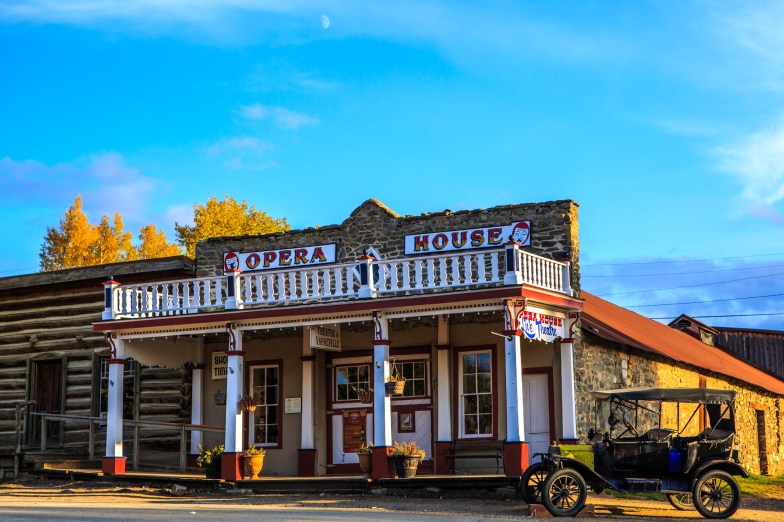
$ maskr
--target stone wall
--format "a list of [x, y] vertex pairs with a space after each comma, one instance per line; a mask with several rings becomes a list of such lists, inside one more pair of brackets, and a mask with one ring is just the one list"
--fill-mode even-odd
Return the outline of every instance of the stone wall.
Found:
[[560, 260], [567, 254], [572, 260], [572, 287], [579, 291], [578, 205], [570, 200], [500, 206], [486, 209], [453, 212], [448, 210], [414, 216], [400, 216], [376, 200], [370, 199], [358, 207], [342, 224], [256, 236], [244, 236], [207, 239], [197, 244], [197, 276], [223, 275], [223, 253], [232, 251], [245, 252], [272, 250], [333, 243], [337, 245], [337, 263], [355, 261], [368, 247], [374, 247], [383, 259], [404, 257], [404, 235], [506, 225], [516, 221], [531, 220], [531, 246], [526, 248], [529, 252]]
[[[594, 402], [591, 394], [593, 390], [643, 386], [666, 387], [700, 387], [701, 376], [706, 388], [729, 389], [737, 391], [735, 407], [737, 442], [741, 463], [750, 473], [761, 473], [760, 450], [758, 440], [757, 411], [763, 411], [765, 422], [765, 445], [763, 449], [767, 463], [767, 472], [772, 475], [784, 474], [784, 442], [781, 437], [784, 432], [784, 398], [732, 378], [709, 372], [654, 354], [602, 339], [587, 332], [578, 330], [575, 346], [575, 386], [576, 390], [578, 434], [584, 439], [588, 429], [594, 426]], [[662, 424], [674, 426], [676, 413], [674, 409], [665, 409]], [[680, 426], [684, 425], [691, 413], [688, 408], [680, 408]], [[687, 435], [698, 430], [695, 418]]]

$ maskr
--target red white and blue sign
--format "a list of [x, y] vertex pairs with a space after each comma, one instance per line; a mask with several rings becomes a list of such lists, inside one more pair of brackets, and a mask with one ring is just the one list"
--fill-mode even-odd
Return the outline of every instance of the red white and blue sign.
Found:
[[238, 269], [244, 272], [249, 271], [268, 270], [280, 268], [302, 268], [310, 266], [332, 263], [336, 261], [336, 244], [299, 247], [256, 252], [229, 252], [224, 254], [224, 270], [228, 271]]
[[550, 311], [529, 306], [518, 314], [518, 321], [519, 329], [528, 340], [538, 340], [546, 342], [552, 342], [559, 338], [564, 339], [566, 331], [565, 327], [566, 319], [564, 314]]
[[404, 237], [405, 254], [428, 254], [451, 251], [455, 251], [502, 246], [512, 239], [524, 246], [529, 246], [531, 241], [531, 226], [530, 221], [520, 221], [508, 225], [451, 231], [408, 235]]

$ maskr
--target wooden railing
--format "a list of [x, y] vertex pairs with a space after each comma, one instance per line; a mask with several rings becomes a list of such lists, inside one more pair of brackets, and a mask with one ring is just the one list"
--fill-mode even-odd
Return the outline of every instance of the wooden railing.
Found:
[[[140, 433], [141, 429], [174, 432], [179, 433], [179, 472], [186, 472], [188, 442], [187, 432], [210, 432], [225, 433], [224, 427], [201, 425], [130, 420], [124, 419], [123, 424], [124, 431], [132, 431], [131, 450], [132, 457], [131, 464], [134, 471], [139, 470], [139, 459]], [[48, 426], [49, 422], [72, 423], [89, 423], [88, 446], [88, 460], [95, 460], [95, 452], [96, 434], [99, 428], [105, 428], [107, 420], [102, 417], [95, 417], [60, 414], [40, 413], [33, 412], [29, 414], [40, 419], [40, 451], [45, 452], [47, 448]]]
[[406, 294], [480, 285], [523, 284], [571, 295], [569, 262], [557, 261], [523, 251], [519, 247], [508, 245], [502, 249], [471, 251], [385, 260], [363, 259], [353, 263], [243, 273], [170, 281], [115, 286], [110, 290], [111, 300], [104, 312], [103, 319], [141, 318], [195, 313], [204, 309], [228, 310], [268, 306], [306, 300], [369, 298], [397, 293]]

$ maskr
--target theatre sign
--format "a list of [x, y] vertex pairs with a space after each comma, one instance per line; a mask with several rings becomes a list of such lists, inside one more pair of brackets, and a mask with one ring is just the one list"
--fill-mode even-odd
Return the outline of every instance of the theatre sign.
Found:
[[268, 270], [286, 267], [303, 267], [330, 263], [334, 263], [336, 258], [336, 245], [332, 244], [322, 245], [245, 253], [239, 252], [229, 252], [224, 254], [224, 267], [225, 271], [238, 269], [244, 272], [249, 271]]
[[519, 221], [506, 226], [491, 227], [410, 235], [405, 236], [405, 254], [422, 254], [493, 247], [500, 247], [512, 239], [524, 246], [530, 245], [531, 236], [530, 229], [530, 221]]
[[565, 314], [529, 306], [520, 312], [518, 317], [519, 327], [526, 338], [530, 340], [539, 340], [547, 342], [552, 342], [559, 338], [566, 339]]

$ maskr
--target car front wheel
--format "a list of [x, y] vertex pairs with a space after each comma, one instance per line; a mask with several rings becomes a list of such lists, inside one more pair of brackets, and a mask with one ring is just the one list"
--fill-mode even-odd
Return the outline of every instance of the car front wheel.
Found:
[[692, 492], [694, 505], [698, 512], [706, 518], [719, 519], [728, 518], [736, 512], [740, 505], [740, 491], [737, 481], [729, 474], [723, 471], [715, 470], [709, 471], [699, 477], [694, 485]]
[[564, 468], [549, 474], [542, 487], [542, 501], [547, 510], [555, 517], [571, 517], [577, 515], [584, 507], [587, 495], [587, 486], [582, 476], [573, 469]]

